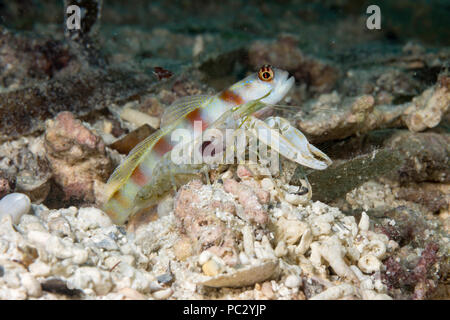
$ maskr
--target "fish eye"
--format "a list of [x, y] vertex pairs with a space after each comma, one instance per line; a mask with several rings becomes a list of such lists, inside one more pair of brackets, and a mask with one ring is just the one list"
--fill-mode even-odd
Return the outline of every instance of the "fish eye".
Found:
[[274, 72], [271, 66], [269, 65], [265, 65], [261, 67], [258, 73], [258, 76], [260, 80], [265, 81], [271, 81], [274, 77]]

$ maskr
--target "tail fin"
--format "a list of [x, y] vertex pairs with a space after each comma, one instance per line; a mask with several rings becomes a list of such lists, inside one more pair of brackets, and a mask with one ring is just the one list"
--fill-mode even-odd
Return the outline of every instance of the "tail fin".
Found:
[[168, 130], [158, 130], [140, 143], [131, 151], [125, 161], [118, 167], [115, 170], [108, 181], [105, 190], [107, 199], [103, 207], [104, 210], [116, 224], [124, 224], [133, 213], [137, 210], [134, 200], [137, 193], [141, 188], [149, 182], [151, 178], [150, 174], [152, 164], [142, 163], [151, 152], [156, 143], [167, 133]]

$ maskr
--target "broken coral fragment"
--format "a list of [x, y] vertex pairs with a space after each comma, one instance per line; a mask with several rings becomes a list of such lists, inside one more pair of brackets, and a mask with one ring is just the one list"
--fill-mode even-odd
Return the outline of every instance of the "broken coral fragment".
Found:
[[104, 144], [100, 137], [96, 135], [86, 127], [69, 112], [61, 112], [54, 120], [50, 120], [46, 122], [45, 142], [45, 146], [47, 153], [47, 158], [51, 166], [56, 184], [61, 188], [63, 201], [68, 202], [74, 202], [93, 203], [97, 200], [95, 188], [97, 183], [100, 185], [106, 180], [110, 173], [112, 168], [110, 159], [107, 157]]

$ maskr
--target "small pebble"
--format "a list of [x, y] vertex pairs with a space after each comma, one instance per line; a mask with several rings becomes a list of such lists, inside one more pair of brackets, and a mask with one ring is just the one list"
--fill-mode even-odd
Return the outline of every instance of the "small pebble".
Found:
[[245, 253], [246, 252], [240, 252], [239, 255], [239, 259], [241, 263], [241, 264], [245, 265], [250, 263], [250, 261], [248, 257]]
[[305, 197], [303, 196], [301, 196], [294, 194], [289, 193], [285, 195], [285, 200], [289, 203], [296, 206], [306, 202]]
[[166, 273], [159, 276], [157, 276], [157, 281], [162, 284], [168, 284], [172, 282], [173, 282], [174, 278], [173, 278], [172, 274], [168, 273]]
[[358, 225], [359, 230], [364, 231], [368, 231], [370, 224], [369, 216], [363, 211], [361, 215], [361, 217], [360, 221]]
[[222, 267], [218, 262], [213, 259], [210, 260], [202, 265], [202, 269], [205, 275], [211, 276], [215, 276], [219, 274], [222, 268]]
[[163, 286], [157, 281], [153, 281], [151, 282], [150, 282], [149, 286], [150, 292], [154, 292], [159, 291], [163, 289]]
[[286, 278], [285, 283], [285, 285], [289, 288], [298, 288], [301, 284], [301, 279], [299, 276], [295, 275], [290, 275]]
[[188, 238], [184, 238], [175, 243], [175, 244], [173, 248], [174, 249], [174, 253], [177, 259], [181, 261], [185, 260], [193, 254], [193, 249], [190, 241]]
[[71, 230], [69, 222], [63, 217], [55, 217], [57, 218], [53, 218], [49, 219], [48, 224], [49, 231], [61, 237], [68, 236], [72, 233]]
[[223, 174], [222, 175], [221, 177], [222, 181], [226, 179], [231, 179], [233, 176], [233, 172], [229, 170], [227, 171]]
[[213, 254], [209, 251], [204, 251], [199, 255], [198, 262], [200, 265], [204, 265], [207, 261], [211, 259], [212, 255]]
[[264, 282], [261, 287], [261, 291], [267, 299], [273, 299], [275, 296], [274, 292], [273, 292], [271, 283], [269, 282]]
[[21, 277], [21, 282], [22, 286], [26, 289], [28, 295], [32, 297], [39, 297], [42, 295], [42, 291], [41, 284], [29, 273], [24, 273]]
[[137, 110], [131, 109], [129, 106], [125, 105], [120, 115], [121, 118], [127, 121], [132, 123], [137, 127], [139, 127], [145, 124], [147, 124], [156, 129], [159, 128], [160, 122], [159, 118], [154, 117], [144, 113]]
[[272, 180], [268, 178], [263, 178], [265, 179], [262, 179], [261, 183], [261, 187], [265, 190], [270, 191], [273, 189], [274, 189], [274, 184]]
[[366, 290], [372, 290], [374, 289], [374, 285], [371, 279], [369, 278], [367, 278], [362, 281], [361, 280], [360, 287], [361, 289]]
[[146, 300], [146, 297], [142, 294], [135, 290], [131, 288], [123, 288], [119, 290], [118, 293], [123, 294], [126, 299], [135, 300]]
[[285, 256], [288, 252], [286, 245], [284, 241], [279, 241], [275, 249], [275, 256], [279, 258]]
[[237, 172], [236, 172], [238, 177], [241, 179], [245, 179], [253, 176], [253, 174], [246, 166], [242, 165], [238, 165]]
[[29, 265], [29, 270], [31, 274], [38, 277], [41, 276], [45, 277], [49, 275], [51, 272], [51, 267], [43, 262], [38, 260]]
[[371, 254], [368, 254], [361, 257], [358, 262], [358, 266], [360, 270], [367, 274], [370, 274], [380, 270], [381, 266], [381, 263], [378, 258]]
[[21, 216], [28, 213], [31, 207], [31, 202], [28, 196], [24, 194], [18, 193], [12, 193], [7, 195], [0, 200], [0, 221], [5, 215], [10, 215], [14, 224], [19, 223]]
[[161, 300], [167, 299], [173, 294], [173, 290], [171, 288], [167, 288], [167, 289], [160, 290], [153, 293], [153, 297], [156, 299]]

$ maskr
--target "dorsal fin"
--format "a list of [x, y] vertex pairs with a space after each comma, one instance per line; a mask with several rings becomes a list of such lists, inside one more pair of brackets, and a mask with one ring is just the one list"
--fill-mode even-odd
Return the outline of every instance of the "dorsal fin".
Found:
[[211, 98], [212, 100], [214, 96], [206, 95], [195, 95], [181, 98], [168, 107], [164, 112], [161, 121], [160, 127], [162, 128], [168, 125], [176, 124], [177, 122], [182, 120], [185, 116], [196, 109], [207, 105]]

